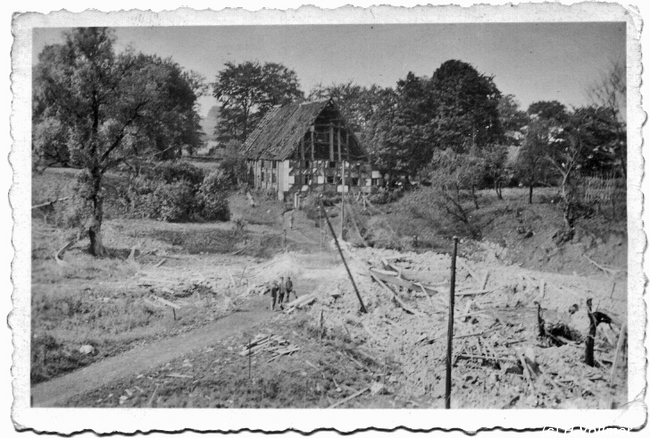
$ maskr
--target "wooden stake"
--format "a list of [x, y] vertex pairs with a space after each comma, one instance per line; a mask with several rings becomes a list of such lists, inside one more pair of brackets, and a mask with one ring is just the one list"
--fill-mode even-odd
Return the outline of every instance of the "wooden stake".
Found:
[[363, 302], [353, 277], [350, 271], [335, 233], [324, 207], [321, 196], [321, 198], [319, 198], [320, 206], [333, 237], [334, 241], [344, 265], [351, 281], [360, 304], [360, 311], [363, 313], [367, 313], [366, 307]]
[[587, 301], [587, 312], [589, 320], [589, 333], [585, 342], [585, 356], [584, 360], [587, 365], [591, 367], [595, 367], [594, 360], [594, 343], [597, 332], [597, 322], [594, 316], [593, 316], [591, 308], [592, 304], [592, 300], [590, 297]]
[[449, 309], [448, 332], [447, 354], [446, 361], [446, 375], [445, 398], [445, 409], [450, 409], [451, 394], [452, 372], [453, 329], [454, 311], [455, 282], [457, 249], [459, 239], [455, 236], [453, 237], [454, 242], [451, 266], [450, 293], [449, 296]]
[[616, 352], [612, 367], [610, 378], [610, 384], [613, 384], [617, 369], [619, 356], [621, 350], [623, 345], [626, 334], [626, 323], [623, 323], [620, 330], [619, 337], [616, 348]]
[[527, 364], [525, 358], [521, 352], [522, 351], [517, 351], [517, 355], [522, 365], [524, 375], [531, 389], [532, 394], [535, 395], [535, 390], [531, 375]]
[[484, 275], [481, 287], [481, 289], [486, 289], [487, 283], [488, 283], [489, 275], [489, 271], [486, 271]]

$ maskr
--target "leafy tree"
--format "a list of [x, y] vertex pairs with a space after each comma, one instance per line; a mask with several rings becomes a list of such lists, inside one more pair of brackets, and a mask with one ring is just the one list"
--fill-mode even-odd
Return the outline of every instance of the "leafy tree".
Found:
[[364, 87], [350, 82], [325, 86], [321, 84], [316, 85], [309, 93], [308, 100], [313, 100], [332, 99], [340, 110], [348, 125], [357, 135], [362, 136], [367, 128], [370, 121], [376, 112], [382, 105], [382, 101], [387, 93], [390, 94], [393, 90], [389, 88], [384, 88], [374, 84], [369, 87]]
[[94, 255], [102, 255], [106, 252], [102, 243], [103, 197], [102, 192], [104, 173], [118, 165], [132, 161], [136, 157], [163, 158], [176, 152], [198, 132], [195, 114], [196, 101], [200, 92], [200, 79], [185, 72], [171, 60], [129, 52], [116, 54], [113, 47], [115, 38], [112, 30], [107, 28], [77, 28], [65, 34], [65, 43], [58, 45], [51, 45], [44, 48], [34, 69], [34, 118], [35, 129], [44, 135], [34, 143], [36, 155], [43, 156], [52, 145], [43, 139], [63, 135], [69, 156], [69, 162], [84, 169], [85, 201], [88, 216], [87, 229], [90, 240], [90, 252]]
[[442, 64], [434, 73], [430, 82], [430, 104], [434, 106], [434, 117], [431, 121], [431, 137], [441, 149], [450, 148], [457, 152], [467, 152], [474, 148], [480, 149], [492, 144], [501, 142], [503, 134], [498, 108], [501, 97], [501, 93], [493, 82], [493, 78], [480, 73], [470, 64], [456, 60], [449, 60]]
[[475, 193], [475, 188], [482, 180], [485, 163], [482, 158], [473, 154], [457, 153], [451, 149], [435, 150], [431, 163], [431, 180], [434, 193], [434, 204], [454, 220], [463, 224], [474, 238], [479, 238], [479, 231], [472, 222], [470, 215], [463, 202], [463, 194], [468, 192], [471, 194], [475, 209], [479, 208]]
[[391, 180], [398, 176], [407, 176], [415, 174], [428, 165], [434, 149], [430, 137], [428, 124], [432, 116], [428, 88], [428, 79], [418, 77], [410, 72], [405, 79], [398, 81], [396, 90], [387, 89], [378, 91], [372, 107], [372, 112], [361, 136], [363, 142], [369, 146], [371, 161], [380, 171], [388, 176], [389, 186]]
[[588, 88], [587, 93], [594, 105], [601, 108], [609, 110], [611, 119], [616, 120], [616, 138], [611, 146], [612, 146], [616, 154], [618, 167], [621, 176], [626, 177], [626, 155], [627, 151], [626, 134], [626, 94], [627, 90], [625, 65], [620, 62], [613, 62], [604, 74]]
[[266, 63], [262, 65], [258, 62], [249, 61], [236, 65], [229, 62], [225, 64], [226, 68], [218, 73], [215, 81], [212, 85], [214, 95], [220, 103], [220, 122], [217, 126], [217, 136], [220, 141], [226, 142], [233, 139], [243, 142], [268, 110], [276, 105], [284, 104], [303, 98], [303, 94], [300, 90], [296, 73], [281, 64], [273, 63]]
[[621, 161], [619, 160], [620, 146], [619, 133], [624, 130], [609, 107], [588, 106], [575, 109], [571, 117], [570, 128], [579, 129], [581, 140], [584, 144], [584, 152], [579, 158], [579, 168], [582, 173], [611, 174], [619, 170], [622, 176], [626, 174], [621, 169]]
[[554, 121], [558, 124], [566, 123], [568, 119], [568, 114], [567, 109], [564, 105], [557, 101], [536, 101], [530, 105], [527, 111], [528, 115], [532, 117], [536, 117], [545, 120]]
[[532, 204], [534, 186], [548, 177], [552, 163], [548, 158], [550, 149], [556, 149], [564, 144], [563, 129], [569, 118], [569, 114], [565, 106], [557, 101], [536, 101], [529, 106], [527, 113], [529, 120], [515, 166], [515, 175], [519, 180], [524, 182], [529, 189], [528, 202]]
[[500, 144], [497, 145], [489, 146], [478, 152], [479, 155], [483, 162], [483, 173], [484, 183], [493, 186], [497, 195], [498, 199], [503, 199], [502, 192], [503, 183], [506, 177], [506, 168], [508, 152], [507, 146]]
[[524, 182], [529, 189], [528, 202], [532, 204], [534, 186], [548, 174], [549, 166], [547, 159], [547, 154], [550, 142], [560, 141], [556, 135], [552, 135], [559, 133], [559, 127], [554, 131], [551, 121], [539, 118], [535, 118], [529, 124], [520, 150], [515, 165], [515, 174], [518, 180]]
[[246, 161], [241, 152], [241, 143], [236, 140], [231, 140], [226, 146], [222, 159], [219, 166], [223, 176], [231, 187], [237, 186], [247, 180], [247, 170]]
[[530, 119], [526, 112], [521, 110], [519, 104], [513, 95], [509, 94], [503, 96], [499, 99], [498, 108], [499, 117], [504, 136], [503, 140], [503, 144], [507, 146], [521, 146], [525, 133], [525, 127], [529, 124]]
[[[494, 147], [504, 139], [498, 108], [501, 95], [491, 77], [481, 74], [472, 65], [459, 61], [451, 60], [444, 63], [436, 70], [431, 78], [417, 76], [410, 71], [404, 79], [399, 80], [394, 93], [384, 105], [380, 116], [382, 120], [372, 120], [369, 127], [373, 134], [363, 138], [366, 144], [375, 144], [374, 163], [394, 174], [412, 175], [427, 167], [438, 150], [451, 149], [457, 153], [467, 153], [472, 151], [474, 159], [482, 155], [476, 151]], [[502, 152], [491, 157], [493, 170], [500, 166], [496, 159]]]

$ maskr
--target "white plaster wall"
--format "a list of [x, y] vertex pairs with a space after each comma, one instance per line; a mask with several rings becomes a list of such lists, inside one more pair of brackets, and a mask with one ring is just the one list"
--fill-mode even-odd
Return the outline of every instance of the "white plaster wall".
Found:
[[290, 160], [285, 160], [278, 163], [278, 199], [283, 200], [284, 192], [289, 190], [290, 186], [290, 175], [289, 177], [290, 169]]

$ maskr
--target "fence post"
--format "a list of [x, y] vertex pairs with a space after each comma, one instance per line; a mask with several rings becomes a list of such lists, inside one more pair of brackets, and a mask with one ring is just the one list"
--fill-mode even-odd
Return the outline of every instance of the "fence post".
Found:
[[445, 400], [445, 409], [450, 409], [451, 394], [452, 364], [453, 327], [454, 315], [455, 276], [456, 266], [457, 248], [459, 239], [455, 235], [453, 238], [454, 243], [451, 264], [451, 274], [450, 285], [449, 306], [448, 336], [446, 364], [446, 377]]
[[319, 198], [320, 207], [322, 211], [335, 242], [335, 244], [351, 281], [360, 304], [360, 309], [362, 313], [367, 313], [367, 311], [361, 297], [356, 284], [350, 271], [336, 236], [336, 234], [332, 226], [328, 216], [325, 211], [322, 199]]

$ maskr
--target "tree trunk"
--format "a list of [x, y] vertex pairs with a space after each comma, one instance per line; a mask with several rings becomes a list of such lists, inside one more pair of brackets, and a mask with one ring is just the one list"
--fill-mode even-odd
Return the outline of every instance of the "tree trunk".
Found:
[[533, 192], [533, 185], [531, 182], [529, 185], [529, 204], [532, 204]]
[[475, 192], [475, 187], [473, 184], [471, 187], [471, 192], [475, 208], [477, 210], [479, 209], [479, 205], [477, 201], [477, 198]]
[[501, 181], [497, 179], [494, 183], [494, 187], [497, 195], [497, 197], [499, 200], [503, 200], [502, 191], [502, 186]]
[[88, 231], [90, 242], [89, 252], [94, 256], [103, 256], [106, 254], [106, 250], [103, 245], [101, 232], [101, 228], [103, 216], [103, 198], [101, 193], [102, 175], [98, 166], [91, 170], [90, 174], [91, 178], [90, 197], [92, 211]]

